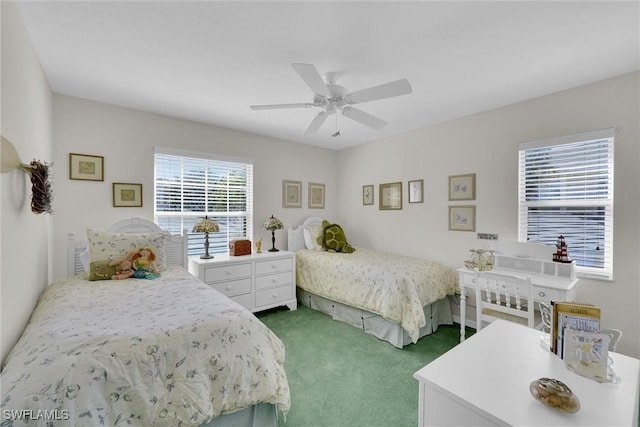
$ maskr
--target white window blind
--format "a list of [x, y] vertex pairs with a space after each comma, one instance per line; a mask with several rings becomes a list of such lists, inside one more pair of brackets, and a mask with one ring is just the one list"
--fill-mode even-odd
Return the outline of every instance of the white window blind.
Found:
[[567, 243], [570, 258], [576, 260], [577, 270], [582, 276], [593, 276], [598, 278], [613, 279], [613, 218], [614, 128], [597, 131], [551, 139], [521, 143], [519, 149], [519, 240], [555, 245], [559, 236], [563, 235]]
[[205, 215], [215, 220], [220, 226], [219, 233], [209, 233], [210, 253], [227, 253], [229, 241], [246, 238], [252, 240], [253, 214], [253, 165], [251, 161], [240, 159], [232, 159], [187, 151], [157, 148], [155, 154], [155, 190], [155, 222], [163, 229], [175, 234], [181, 234], [185, 228], [188, 233], [188, 252], [190, 256], [204, 253], [204, 234], [190, 233], [194, 225]]

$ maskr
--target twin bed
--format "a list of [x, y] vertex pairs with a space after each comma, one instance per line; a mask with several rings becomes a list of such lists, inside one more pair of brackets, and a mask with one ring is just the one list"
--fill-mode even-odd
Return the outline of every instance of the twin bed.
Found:
[[448, 296], [454, 294], [459, 286], [456, 272], [443, 264], [423, 259], [380, 252], [358, 247], [353, 253], [334, 253], [321, 250], [309, 235], [322, 226], [322, 218], [310, 217], [297, 227], [288, 229], [288, 249], [296, 252], [297, 296], [302, 304], [330, 315], [336, 320], [346, 322], [399, 348], [415, 342], [422, 337], [436, 331], [439, 325], [453, 323]]
[[[88, 243], [71, 236], [68, 241], [68, 276], [45, 288], [19, 341], [6, 358], [0, 378], [2, 385], [1, 407], [6, 425], [76, 425], [222, 426], [226, 425], [277, 426], [279, 414], [286, 415], [292, 402], [284, 366], [285, 352], [284, 343], [249, 311], [187, 273], [186, 237], [169, 235], [151, 222], [134, 217], [117, 223], [105, 232], [87, 230]], [[305, 230], [320, 228], [322, 220], [312, 216], [296, 229], [289, 229], [289, 251], [296, 251], [298, 299], [304, 304], [357, 327], [400, 348], [436, 330], [440, 324], [453, 324], [448, 297], [458, 289], [456, 272], [439, 263], [356, 248], [354, 253], [329, 253], [305, 242]], [[151, 248], [160, 273], [147, 279], [133, 278], [111, 281], [111, 267], [104, 257], [141, 247]]]
[[[13, 414], [13, 425], [48, 425], [46, 420], [52, 420], [54, 425], [135, 425], [164, 426], [277, 425], [277, 413], [286, 414], [290, 405], [290, 394], [284, 366], [285, 350], [283, 343], [250, 312], [192, 276], [186, 270], [186, 243], [182, 237], [168, 235], [152, 223], [137, 218], [117, 223], [105, 233], [92, 232], [91, 255], [115, 245], [152, 245], [158, 253], [157, 263], [162, 264], [160, 275], [152, 280], [131, 278], [120, 280], [89, 280], [83, 271], [86, 264], [86, 243], [69, 239], [69, 275], [45, 289], [21, 337], [6, 359], [1, 375], [2, 393], [0, 408], [4, 414]], [[93, 276], [98, 265], [89, 260]]]

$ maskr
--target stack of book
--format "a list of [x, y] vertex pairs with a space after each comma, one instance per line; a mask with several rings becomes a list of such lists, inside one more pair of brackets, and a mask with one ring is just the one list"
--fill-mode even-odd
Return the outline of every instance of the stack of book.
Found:
[[608, 380], [608, 348], [610, 336], [598, 333], [600, 329], [600, 308], [591, 305], [568, 302], [552, 302], [552, 322], [550, 342], [550, 350], [562, 358], [568, 368], [579, 374], [603, 382]]
[[569, 328], [580, 331], [593, 332], [598, 332], [600, 329], [600, 308], [587, 304], [568, 302], [558, 302], [552, 301], [552, 321], [550, 345], [550, 350], [564, 359], [564, 346], [565, 330]]

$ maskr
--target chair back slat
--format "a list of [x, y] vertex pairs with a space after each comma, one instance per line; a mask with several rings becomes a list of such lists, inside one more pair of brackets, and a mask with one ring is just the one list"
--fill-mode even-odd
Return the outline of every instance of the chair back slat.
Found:
[[476, 294], [477, 330], [481, 330], [483, 321], [490, 322], [498, 318], [509, 320], [518, 321], [530, 327], [535, 327], [534, 314], [533, 289], [530, 277], [523, 277], [499, 274], [488, 272], [475, 271]]

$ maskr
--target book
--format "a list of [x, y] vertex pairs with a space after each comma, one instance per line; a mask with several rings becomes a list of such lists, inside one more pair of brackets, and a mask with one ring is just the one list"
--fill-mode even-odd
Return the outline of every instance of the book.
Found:
[[564, 333], [566, 328], [570, 327], [575, 330], [590, 332], [598, 332], [600, 328], [600, 308], [594, 306], [590, 304], [567, 302], [556, 302], [552, 301], [552, 322], [550, 342], [551, 351], [563, 358]]

